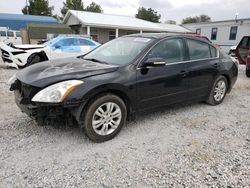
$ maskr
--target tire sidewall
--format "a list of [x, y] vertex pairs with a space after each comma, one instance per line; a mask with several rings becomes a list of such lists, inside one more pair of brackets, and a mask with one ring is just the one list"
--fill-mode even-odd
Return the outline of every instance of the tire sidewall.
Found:
[[[84, 128], [87, 135], [92, 141], [97, 142], [103, 142], [109, 140], [113, 138], [119, 133], [123, 126], [126, 122], [127, 116], [127, 111], [126, 106], [124, 103], [122, 99], [115, 95], [109, 94], [98, 97], [96, 100], [94, 100], [88, 105], [86, 110], [84, 114], [83, 112], [84, 118]], [[106, 103], [107, 102], [112, 102], [116, 104], [120, 107], [122, 115], [122, 117], [119, 125], [115, 131], [108, 135], [103, 136], [96, 133], [93, 128], [92, 123], [92, 119], [95, 112], [102, 104]]]

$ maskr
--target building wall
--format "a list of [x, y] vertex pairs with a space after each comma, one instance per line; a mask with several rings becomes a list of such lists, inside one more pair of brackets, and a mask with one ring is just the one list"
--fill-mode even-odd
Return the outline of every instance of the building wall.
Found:
[[[238, 44], [242, 38], [243, 36], [250, 35], [250, 19], [248, 20], [244, 20], [243, 23], [241, 21], [235, 22], [237, 21], [223, 22], [214, 22], [203, 24], [184, 24], [183, 26], [193, 31], [194, 32], [196, 32], [196, 29], [201, 29], [201, 35], [204, 35], [211, 39], [212, 28], [217, 28], [217, 35], [216, 40], [210, 40], [214, 43], [218, 45], [220, 45], [221, 49], [225, 52], [228, 52], [231, 46], [234, 46]], [[236, 39], [234, 40], [229, 40], [230, 33], [231, 27], [236, 26], [238, 27], [237, 32]]]

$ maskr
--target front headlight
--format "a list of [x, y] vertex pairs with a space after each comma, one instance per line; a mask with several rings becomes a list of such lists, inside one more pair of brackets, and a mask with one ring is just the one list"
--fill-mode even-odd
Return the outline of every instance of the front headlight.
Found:
[[81, 84], [85, 83], [84, 82], [79, 80], [67, 80], [69, 81], [64, 81], [47, 87], [36, 94], [32, 99], [33, 102], [41, 102], [54, 103], [58, 103], [62, 102], [67, 95], [72, 92], [75, 88]]

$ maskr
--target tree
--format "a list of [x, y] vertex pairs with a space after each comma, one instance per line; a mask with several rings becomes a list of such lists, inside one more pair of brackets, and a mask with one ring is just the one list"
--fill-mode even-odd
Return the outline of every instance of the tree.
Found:
[[211, 18], [207, 15], [203, 14], [201, 15], [200, 16], [200, 22], [210, 22], [211, 20]]
[[102, 13], [103, 11], [100, 5], [99, 5], [94, 2], [91, 3], [91, 4], [86, 7], [85, 11], [93, 12]]
[[82, 0], [66, 0], [66, 2], [63, 2], [63, 8], [61, 10], [62, 15], [64, 16], [67, 12], [69, 9], [74, 10], [78, 10], [82, 11], [84, 10], [84, 6]]
[[188, 17], [182, 20], [182, 24], [195, 23], [206, 22], [210, 22], [211, 20], [211, 19], [208, 15], [202, 14], [203, 15], [192, 17]]
[[29, 0], [29, 4], [28, 6], [26, 5], [22, 10], [23, 14], [38, 15], [48, 16], [52, 16], [52, 11], [54, 8], [53, 6], [49, 7], [49, 3], [48, 0]]
[[141, 7], [138, 9], [138, 13], [136, 14], [136, 18], [137, 18], [153, 22], [158, 23], [159, 23], [159, 21], [161, 17], [161, 15], [157, 13], [157, 11], [152, 10], [154, 9], [149, 8], [147, 9], [143, 7]]

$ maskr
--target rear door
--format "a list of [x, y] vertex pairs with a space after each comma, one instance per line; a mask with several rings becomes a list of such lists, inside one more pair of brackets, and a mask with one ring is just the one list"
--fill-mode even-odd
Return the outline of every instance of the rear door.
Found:
[[238, 45], [236, 49], [236, 54], [240, 64], [246, 64], [247, 56], [248, 56], [248, 52], [250, 48], [250, 36], [244, 36]]
[[197, 39], [186, 38], [186, 43], [188, 51], [189, 60], [187, 64], [188, 68], [189, 76], [189, 98], [193, 99], [202, 98], [208, 96], [211, 87], [216, 77], [219, 73], [220, 68], [219, 53], [217, 49], [213, 46], [207, 43]]
[[184, 44], [182, 38], [173, 38], [171, 39], [167, 39], [159, 43], [147, 54], [142, 63], [150, 58], [161, 58], [165, 60], [165, 65], [157, 67], [142, 67], [142, 66], [137, 69], [137, 105], [139, 111], [182, 101], [187, 99], [186, 94], [188, 90], [188, 80], [186, 70], [187, 69], [185, 59], [186, 58]]

